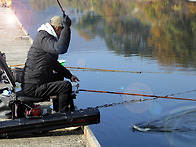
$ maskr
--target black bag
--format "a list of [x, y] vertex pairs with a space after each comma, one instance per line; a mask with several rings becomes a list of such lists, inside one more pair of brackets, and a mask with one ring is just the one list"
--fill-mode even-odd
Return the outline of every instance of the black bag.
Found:
[[25, 104], [22, 104], [20, 100], [13, 100], [9, 102], [9, 105], [10, 109], [13, 109], [13, 104], [15, 109], [14, 108], [14, 113], [15, 111], [14, 115], [16, 118], [20, 118], [25, 116], [25, 112], [26, 106]]
[[10, 119], [12, 117], [11, 114], [11, 110], [9, 106], [9, 97], [5, 96], [0, 96], [0, 118], [6, 119]]
[[13, 75], [15, 79], [16, 82], [22, 83], [22, 80], [23, 68], [14, 68], [13, 71]]

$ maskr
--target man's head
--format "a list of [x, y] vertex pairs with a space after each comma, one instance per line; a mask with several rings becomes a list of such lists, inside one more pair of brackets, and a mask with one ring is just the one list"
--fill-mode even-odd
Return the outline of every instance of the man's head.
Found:
[[60, 36], [60, 34], [63, 28], [63, 24], [62, 19], [60, 16], [55, 16], [50, 20], [50, 24], [53, 26], [56, 33], [59, 38]]

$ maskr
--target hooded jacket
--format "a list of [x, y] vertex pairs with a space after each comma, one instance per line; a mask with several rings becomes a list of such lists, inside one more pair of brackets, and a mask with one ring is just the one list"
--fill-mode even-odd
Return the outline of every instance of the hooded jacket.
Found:
[[22, 79], [22, 83], [35, 84], [41, 85], [41, 84], [49, 82], [52, 80], [53, 71], [55, 71], [60, 74], [66, 78], [70, 79], [72, 75], [70, 72], [57, 61], [58, 57], [59, 54], [63, 54], [67, 52], [69, 45], [70, 39], [70, 35], [71, 33], [70, 28], [64, 28], [61, 32], [60, 38], [58, 38], [52, 26], [48, 23], [46, 23], [41, 26], [38, 30], [38, 31], [37, 35], [31, 47], [28, 52], [27, 59], [25, 65]]

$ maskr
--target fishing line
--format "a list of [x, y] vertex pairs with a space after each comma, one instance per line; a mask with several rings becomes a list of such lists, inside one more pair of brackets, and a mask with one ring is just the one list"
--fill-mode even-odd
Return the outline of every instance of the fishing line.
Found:
[[94, 107], [87, 107], [87, 109], [96, 108], [102, 108], [113, 107], [119, 105], [127, 104], [131, 103], [142, 102], [150, 100], [154, 100], [158, 98], [151, 98], [149, 99], [134, 99], [127, 101], [120, 102], [108, 104], [101, 105]]
[[195, 92], [196, 90], [196, 89], [194, 90], [192, 90], [181, 92], [168, 95], [165, 96], [171, 96], [183, 94], [188, 93]]

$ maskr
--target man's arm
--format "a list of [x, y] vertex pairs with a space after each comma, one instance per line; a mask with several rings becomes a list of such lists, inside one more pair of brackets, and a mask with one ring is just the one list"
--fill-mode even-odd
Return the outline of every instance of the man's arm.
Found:
[[70, 71], [63, 66], [57, 61], [53, 61], [55, 62], [54, 65], [54, 71], [58, 72], [59, 73], [65, 77], [66, 78], [71, 79], [72, 75], [73, 76]]
[[41, 42], [42, 48], [43, 50], [49, 53], [54, 54], [63, 54], [67, 52], [70, 42], [71, 31], [70, 28], [64, 28], [61, 32], [60, 39], [59, 37], [58, 41], [56, 40], [54, 36], [48, 35], [50, 34], [45, 35], [43, 35], [48, 32], [43, 31], [45, 32], [44, 34], [40, 33], [40, 35], [42, 35], [44, 36], [40, 38], [42, 38], [40, 44]]

